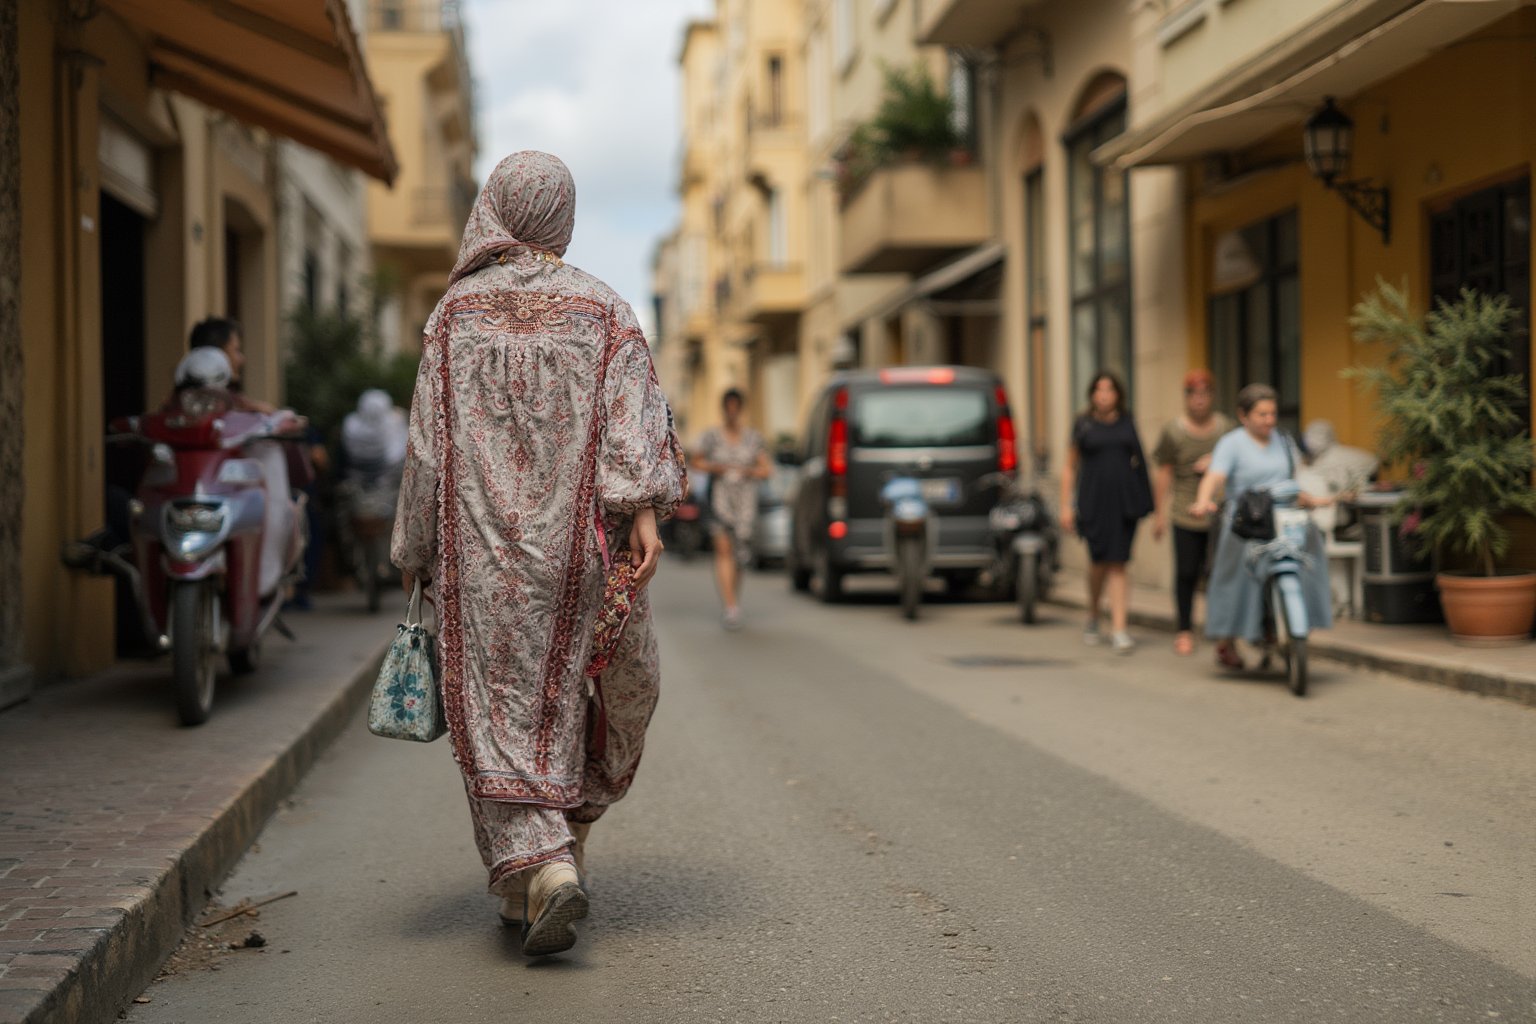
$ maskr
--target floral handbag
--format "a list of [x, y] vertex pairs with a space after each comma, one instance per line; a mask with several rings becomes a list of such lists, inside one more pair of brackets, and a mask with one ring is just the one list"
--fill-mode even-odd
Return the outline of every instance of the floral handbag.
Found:
[[599, 514], [597, 530], [605, 571], [604, 592], [594, 628], [590, 658], [585, 673], [588, 678], [596, 679], [608, 668], [632, 613], [639, 594], [636, 571], [626, 550], [611, 557], [604, 526]]
[[397, 634], [385, 657], [371, 695], [367, 726], [374, 735], [427, 743], [445, 734], [446, 725], [438, 679], [435, 641], [421, 621], [422, 584], [417, 580], [409, 602], [405, 621], [398, 626]]

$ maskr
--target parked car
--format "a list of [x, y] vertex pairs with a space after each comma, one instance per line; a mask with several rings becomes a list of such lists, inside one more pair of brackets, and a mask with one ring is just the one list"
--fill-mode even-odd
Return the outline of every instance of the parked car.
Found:
[[797, 466], [775, 462], [771, 476], [760, 484], [758, 495], [758, 510], [750, 543], [751, 564], [760, 570], [784, 564], [788, 556], [791, 533], [791, 505], [798, 480]]
[[793, 587], [807, 591], [815, 576], [823, 601], [839, 600], [844, 579], [850, 573], [889, 572], [891, 557], [884, 539], [881, 487], [894, 476], [915, 477], [939, 524], [926, 564], [955, 587], [970, 583], [993, 562], [988, 516], [997, 499], [997, 486], [982, 479], [991, 474], [1017, 471], [1016, 432], [1001, 380], [990, 371], [955, 365], [844, 372], [833, 377], [814, 402], [805, 431], [800, 482], [793, 506], [791, 543], [787, 563]]

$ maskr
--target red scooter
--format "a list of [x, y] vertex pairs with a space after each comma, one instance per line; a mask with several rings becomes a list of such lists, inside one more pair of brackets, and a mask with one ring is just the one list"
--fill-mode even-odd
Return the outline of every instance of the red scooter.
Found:
[[197, 388], [183, 391], [169, 410], [113, 421], [109, 442], [146, 445], [149, 459], [134, 496], [127, 504], [128, 542], [115, 545], [104, 533], [66, 545], [63, 560], [72, 567], [124, 576], [132, 588], [146, 636], [159, 651], [171, 653], [177, 709], [183, 725], [199, 725], [210, 717], [221, 654], [236, 675], [256, 671], [263, 636], [272, 628], [293, 639], [278, 616], [289, 588], [301, 579], [307, 532], [303, 495], [295, 501], [289, 486], [307, 481], [308, 465], [301, 445], [307, 421], [287, 411], [268, 414], [240, 410], [224, 390]]

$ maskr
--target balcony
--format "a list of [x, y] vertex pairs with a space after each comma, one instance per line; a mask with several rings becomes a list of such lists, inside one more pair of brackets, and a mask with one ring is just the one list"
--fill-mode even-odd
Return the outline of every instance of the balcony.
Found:
[[990, 47], [1005, 35], [1019, 27], [1032, 8], [1040, 6], [1044, 0], [1017, 0], [1011, 3], [1000, 3], [995, 0], [918, 0], [918, 38], [921, 43], [934, 45]]
[[840, 268], [843, 273], [916, 273], [949, 256], [982, 243], [990, 237], [984, 168], [978, 167], [939, 167], [924, 163], [907, 163], [878, 168], [844, 201], [842, 212]]
[[744, 286], [740, 295], [740, 313], [745, 320], [768, 327], [786, 326], [798, 318], [805, 308], [807, 295], [803, 271], [799, 264], [775, 264], [760, 262], [749, 267], [744, 277]]

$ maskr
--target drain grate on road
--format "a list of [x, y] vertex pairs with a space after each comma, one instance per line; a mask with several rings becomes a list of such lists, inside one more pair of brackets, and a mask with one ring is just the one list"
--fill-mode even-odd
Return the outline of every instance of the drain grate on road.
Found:
[[945, 659], [952, 665], [962, 668], [1020, 668], [1061, 666], [1068, 663], [1059, 659], [992, 655], [972, 655], [968, 656], [952, 656]]

